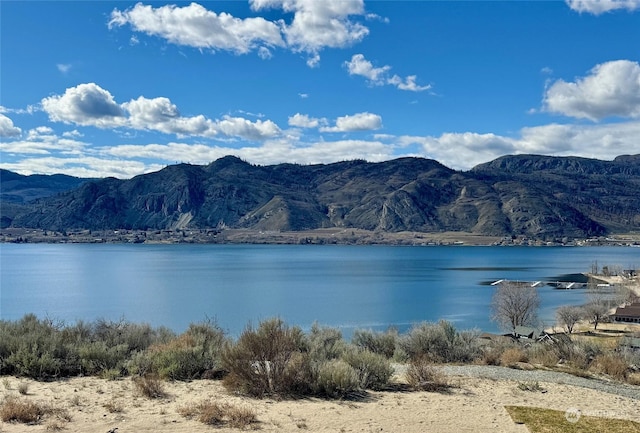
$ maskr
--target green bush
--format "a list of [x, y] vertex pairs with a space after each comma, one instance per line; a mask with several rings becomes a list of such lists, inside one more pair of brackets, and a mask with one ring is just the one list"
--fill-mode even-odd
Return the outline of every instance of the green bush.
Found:
[[165, 379], [180, 380], [190, 380], [203, 377], [203, 375], [216, 376], [221, 370], [221, 357], [222, 351], [228, 340], [223, 330], [215, 323], [209, 321], [196, 324], [191, 324], [186, 332], [180, 336], [162, 343], [151, 345], [148, 349], [133, 356], [128, 366], [131, 373], [140, 375], [155, 374]]
[[132, 324], [124, 321], [114, 322], [99, 320], [93, 324], [80, 321], [70, 326], [47, 319], [38, 319], [34, 314], [28, 314], [16, 322], [0, 321], [0, 368], [3, 373], [42, 379], [73, 376], [81, 374], [101, 374], [107, 370], [113, 372], [118, 370], [124, 373], [124, 367], [135, 352], [144, 350], [160, 338], [168, 338], [171, 334], [165, 327], [155, 331], [148, 325]]
[[345, 361], [338, 359], [333, 359], [319, 365], [313, 386], [313, 390], [317, 394], [333, 398], [343, 398], [360, 390], [360, 380], [355, 369]]
[[401, 349], [407, 356], [409, 360], [425, 358], [433, 362], [470, 362], [481, 357], [482, 352], [478, 343], [478, 331], [466, 331], [458, 332], [449, 321], [441, 321], [437, 323], [423, 323], [413, 327], [408, 334], [399, 339], [399, 345]]
[[383, 355], [360, 349], [354, 349], [345, 352], [342, 359], [354, 369], [357, 375], [359, 388], [368, 389], [378, 390], [387, 386], [393, 374], [393, 369], [389, 360]]
[[345, 352], [346, 344], [342, 337], [342, 333], [337, 328], [321, 327], [316, 323], [314, 323], [307, 337], [308, 343], [308, 348], [311, 359], [316, 362], [322, 362], [328, 360], [339, 358]]
[[98, 375], [109, 370], [114, 370], [123, 371], [125, 363], [129, 355], [129, 347], [125, 344], [121, 344], [114, 346], [109, 346], [103, 341], [93, 341], [95, 342], [82, 343], [78, 349], [78, 354], [84, 375]]
[[393, 357], [395, 352], [398, 338], [398, 333], [396, 329], [390, 329], [385, 332], [375, 332], [371, 330], [356, 330], [353, 335], [351, 340], [352, 344], [368, 351], [382, 355], [389, 359]]

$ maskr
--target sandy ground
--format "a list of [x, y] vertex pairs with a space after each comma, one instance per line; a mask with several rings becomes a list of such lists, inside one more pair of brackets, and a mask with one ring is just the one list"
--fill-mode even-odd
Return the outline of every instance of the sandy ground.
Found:
[[[563, 411], [579, 409], [583, 414], [640, 421], [640, 401], [592, 390], [560, 384], [540, 383], [546, 392], [520, 391], [517, 382], [470, 378], [450, 378], [456, 387], [445, 393], [399, 391], [371, 392], [364, 401], [333, 401], [312, 398], [292, 401], [258, 400], [231, 395], [217, 381], [169, 382], [164, 385], [169, 396], [158, 400], [151, 400], [138, 394], [132, 381], [128, 379], [112, 381], [96, 378], [74, 378], [69, 380], [44, 383], [4, 376], [0, 386], [2, 399], [12, 395], [66, 410], [71, 420], [62, 422], [54, 417], [45, 418], [39, 425], [0, 423], [0, 432], [45, 432], [61, 428], [63, 432], [106, 433], [117, 426], [117, 433], [238, 431], [237, 429], [213, 427], [179, 415], [178, 408], [194, 405], [204, 400], [213, 400], [251, 408], [256, 412], [259, 423], [251, 428], [263, 432], [397, 432], [410, 433], [440, 432], [444, 433], [483, 432], [528, 432], [524, 426], [514, 424], [504, 408], [506, 404], [549, 408]], [[21, 383], [28, 383], [28, 395], [19, 395], [18, 388]]]

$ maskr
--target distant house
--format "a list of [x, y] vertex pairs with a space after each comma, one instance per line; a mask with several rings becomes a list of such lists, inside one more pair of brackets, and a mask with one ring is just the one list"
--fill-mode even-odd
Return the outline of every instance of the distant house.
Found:
[[515, 326], [514, 333], [516, 338], [525, 338], [537, 340], [543, 335], [543, 331], [532, 327], [522, 326]]
[[640, 324], [640, 302], [636, 302], [624, 307], [618, 307], [615, 312], [611, 317], [614, 322], [631, 323], [636, 323]]

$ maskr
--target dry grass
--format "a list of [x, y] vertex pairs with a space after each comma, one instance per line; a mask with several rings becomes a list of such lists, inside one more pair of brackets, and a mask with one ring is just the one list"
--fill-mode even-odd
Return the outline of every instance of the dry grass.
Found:
[[512, 366], [520, 362], [527, 362], [527, 356], [526, 352], [522, 349], [518, 347], [507, 348], [501, 355], [500, 358], [500, 364], [504, 366]]
[[435, 366], [425, 358], [422, 358], [415, 361], [411, 362], [407, 370], [406, 377], [408, 383], [414, 390], [431, 391], [440, 391], [448, 389], [451, 386], [445, 374], [442, 369]]
[[122, 403], [115, 400], [113, 400], [108, 402], [103, 405], [110, 413], [121, 413], [124, 411], [124, 407]]
[[194, 406], [186, 406], [178, 409], [179, 414], [186, 418], [192, 419], [196, 419], [206, 425], [219, 426], [229, 426], [233, 428], [244, 429], [258, 422], [255, 412], [251, 409], [213, 401], [203, 401]]
[[71, 417], [66, 410], [52, 407], [43, 403], [15, 397], [7, 397], [0, 405], [0, 419], [4, 422], [11, 422], [27, 424], [38, 424], [47, 416], [55, 416], [55, 419], [50, 420], [48, 427], [56, 425], [60, 426], [67, 422], [71, 421]]
[[162, 381], [156, 376], [152, 375], [145, 376], [137, 377], [132, 378], [137, 390], [144, 396], [151, 399], [157, 399], [165, 397], [166, 395]]
[[29, 424], [35, 424], [41, 421], [42, 419], [50, 410], [47, 406], [31, 401], [24, 399], [20, 399], [12, 397], [7, 397], [0, 407], [0, 419], [4, 422], [15, 422]]
[[624, 381], [626, 379], [629, 367], [627, 362], [621, 357], [614, 354], [605, 354], [601, 355], [598, 355], [594, 361], [596, 371], [606, 374], [618, 380]]
[[638, 373], [632, 373], [628, 374], [627, 379], [627, 383], [631, 384], [632, 385], [640, 386], [640, 372]]
[[615, 419], [586, 416], [580, 416], [576, 421], [576, 418], [568, 417], [566, 412], [547, 409], [529, 407], [509, 406], [505, 406], [506, 409], [515, 423], [520, 424], [525, 424], [528, 429], [531, 433], [600, 433], [604, 432], [611, 433], [636, 433], [640, 432], [640, 423], [632, 421]]

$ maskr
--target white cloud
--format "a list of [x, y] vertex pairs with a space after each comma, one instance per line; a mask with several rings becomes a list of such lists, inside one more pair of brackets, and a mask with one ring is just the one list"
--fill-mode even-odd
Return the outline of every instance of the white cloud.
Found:
[[15, 154], [24, 154], [39, 155], [50, 154], [55, 152], [68, 155], [81, 153], [86, 148], [87, 144], [69, 137], [65, 137], [61, 138], [55, 134], [52, 128], [44, 126], [40, 126], [27, 131], [26, 136], [22, 139], [0, 142], [0, 152]]
[[284, 45], [278, 25], [262, 18], [252, 18], [240, 19], [223, 12], [219, 14], [208, 10], [195, 2], [182, 8], [175, 5], [167, 5], [156, 8], [138, 3], [132, 8], [122, 11], [116, 9], [112, 12], [109, 27], [129, 25], [136, 31], [163, 38], [173, 44], [201, 48], [230, 51], [239, 54], [244, 54], [261, 47], [280, 46]]
[[77, 130], [73, 130], [71, 131], [67, 131], [63, 132], [62, 136], [68, 138], [76, 138], [81, 137], [84, 135]]
[[340, 48], [349, 46], [363, 39], [369, 32], [368, 28], [359, 23], [352, 21], [349, 17], [353, 15], [364, 15], [364, 0], [250, 0], [251, 8], [257, 11], [268, 8], [276, 8], [295, 14], [290, 24], [282, 24], [282, 29], [287, 41], [287, 46], [294, 51], [310, 53], [312, 60], [307, 62], [315, 66], [319, 60], [319, 51], [325, 48]]
[[428, 90], [431, 88], [431, 85], [420, 86], [416, 84], [417, 75], [407, 76], [404, 80], [397, 75], [395, 75], [389, 79], [387, 83], [395, 85], [398, 89], [402, 90], [418, 92]]
[[8, 117], [3, 114], [0, 114], [0, 137], [15, 137], [20, 135], [22, 131], [19, 127], [14, 126], [13, 121]]
[[124, 120], [124, 112], [110, 93], [94, 83], [87, 83], [66, 89], [64, 95], [58, 95], [45, 98], [41, 101], [41, 105], [51, 120], [87, 126], [95, 126], [103, 128], [119, 126]]
[[329, 163], [342, 160], [363, 159], [370, 161], [382, 161], [404, 156], [420, 156], [434, 159], [451, 168], [464, 170], [506, 154], [542, 154], [558, 156], [580, 156], [607, 160], [619, 155], [637, 153], [640, 140], [640, 121], [629, 121], [624, 123], [587, 125], [555, 124], [524, 128], [513, 136], [476, 132], [446, 133], [436, 136], [395, 136], [388, 134], [375, 134], [372, 140], [312, 140], [292, 134], [264, 140], [257, 146], [246, 145], [239, 147], [206, 143], [124, 144], [97, 148], [75, 140], [60, 138], [48, 127], [36, 128], [27, 132], [26, 139], [0, 143], [0, 153], [23, 154], [24, 159], [9, 163], [6, 158], [1, 158], [0, 167], [24, 173], [63, 173], [77, 176], [94, 177], [111, 176], [125, 178], [157, 170], [168, 164], [183, 162], [206, 164], [225, 155], [235, 155], [251, 163], [267, 165], [288, 162], [304, 164]]
[[231, 137], [238, 137], [250, 140], [262, 140], [279, 134], [280, 130], [276, 124], [269, 120], [258, 120], [254, 122], [240, 117], [225, 116], [220, 120], [209, 119], [202, 115], [187, 117], [181, 116], [177, 106], [166, 97], [148, 98], [142, 96], [128, 102], [118, 104], [109, 92], [93, 82], [66, 89], [63, 95], [51, 96], [42, 100], [42, 107], [51, 120], [86, 126], [94, 126], [100, 128], [127, 128], [137, 130], [149, 130], [181, 136], [201, 136], [212, 137], [220, 134]]
[[347, 68], [350, 75], [356, 75], [365, 77], [370, 84], [378, 86], [385, 85], [392, 85], [401, 90], [418, 92], [431, 89], [431, 85], [421, 86], [416, 83], [417, 75], [412, 75], [408, 76], [404, 79], [397, 75], [389, 76], [389, 72], [392, 67], [387, 65], [380, 67], [374, 67], [373, 63], [366, 59], [363, 54], [354, 54], [350, 60], [343, 63]]
[[590, 13], [594, 15], [598, 15], [616, 10], [624, 9], [629, 11], [633, 11], [640, 8], [640, 0], [567, 0], [566, 2], [571, 9], [581, 13], [583, 12]]
[[259, 120], [252, 122], [244, 118], [236, 117], [224, 116], [222, 121], [216, 121], [215, 128], [224, 134], [230, 136], [236, 136], [252, 140], [262, 140], [266, 138], [272, 137], [280, 133], [280, 130], [276, 124], [270, 120], [263, 121]]
[[61, 73], [65, 74], [69, 72], [72, 66], [71, 64], [56, 64], [57, 68]]
[[158, 164], [148, 164], [141, 161], [129, 160], [112, 159], [89, 156], [57, 157], [53, 156], [46, 157], [30, 158], [10, 163], [4, 163], [0, 164], [2, 168], [26, 175], [35, 174], [65, 174], [73, 176], [88, 178], [102, 178], [107, 177], [126, 178], [130, 178], [140, 174], [161, 170], [166, 165]]
[[101, 153], [105, 158], [115, 157], [125, 159], [137, 158], [156, 159], [173, 163], [180, 161], [203, 165], [227, 155], [234, 155], [254, 164], [272, 165], [284, 162], [304, 164], [331, 163], [336, 161], [358, 159], [365, 158], [370, 161], [381, 161], [393, 158], [393, 147], [386, 145], [379, 141], [353, 140], [341, 140], [329, 142], [317, 141], [302, 144], [295, 141], [285, 139], [267, 140], [259, 147], [248, 146], [237, 148], [199, 144], [176, 143], [139, 145], [123, 145], [104, 148]]
[[423, 156], [435, 159], [451, 168], [465, 170], [481, 163], [487, 162], [505, 154], [540, 154], [558, 156], [580, 156], [605, 160], [624, 154], [637, 154], [640, 140], [640, 121], [600, 125], [587, 125], [553, 124], [522, 128], [516, 137], [508, 137], [490, 133], [480, 134], [471, 132], [459, 133], [445, 133], [439, 136], [402, 136], [395, 138], [388, 137], [385, 141], [395, 142], [402, 146], [417, 144], [421, 146]]
[[590, 119], [594, 121], [613, 116], [626, 117], [640, 117], [640, 64], [624, 59], [600, 64], [594, 67], [586, 77], [579, 78], [574, 82], [556, 81], [546, 90], [544, 98], [544, 108], [548, 111], [562, 114], [573, 117]]
[[344, 132], [363, 131], [380, 129], [382, 126], [382, 119], [379, 115], [366, 112], [343, 116], [336, 119], [335, 126], [331, 127], [321, 127], [319, 131], [326, 132]]
[[350, 75], [358, 75], [367, 78], [372, 84], [379, 85], [385, 84], [385, 76], [391, 68], [390, 66], [374, 67], [370, 61], [366, 60], [363, 54], [354, 54], [350, 61], [346, 61], [345, 64]]
[[211, 11], [196, 3], [192, 3], [188, 6], [165, 5], [157, 8], [139, 3], [133, 7], [125, 10], [114, 9], [110, 16], [109, 28], [130, 25], [135, 31], [162, 38], [173, 44], [215, 50], [223, 50], [242, 55], [256, 50], [261, 58], [270, 58], [272, 47], [287, 48], [295, 52], [303, 52], [308, 54], [307, 64], [311, 67], [318, 66], [320, 59], [319, 52], [325, 48], [340, 48], [349, 46], [363, 39], [369, 32], [367, 27], [350, 19], [353, 15], [365, 16], [363, 0], [250, 0], [252, 10], [257, 11], [269, 8], [280, 9], [287, 13], [293, 13], [293, 17], [289, 25], [283, 20], [269, 21], [261, 17], [240, 19], [224, 12], [218, 13]]
[[326, 125], [327, 121], [323, 118], [316, 118], [310, 117], [305, 114], [296, 113], [295, 115], [288, 118], [288, 124], [291, 126], [303, 128], [318, 128], [319, 126]]

